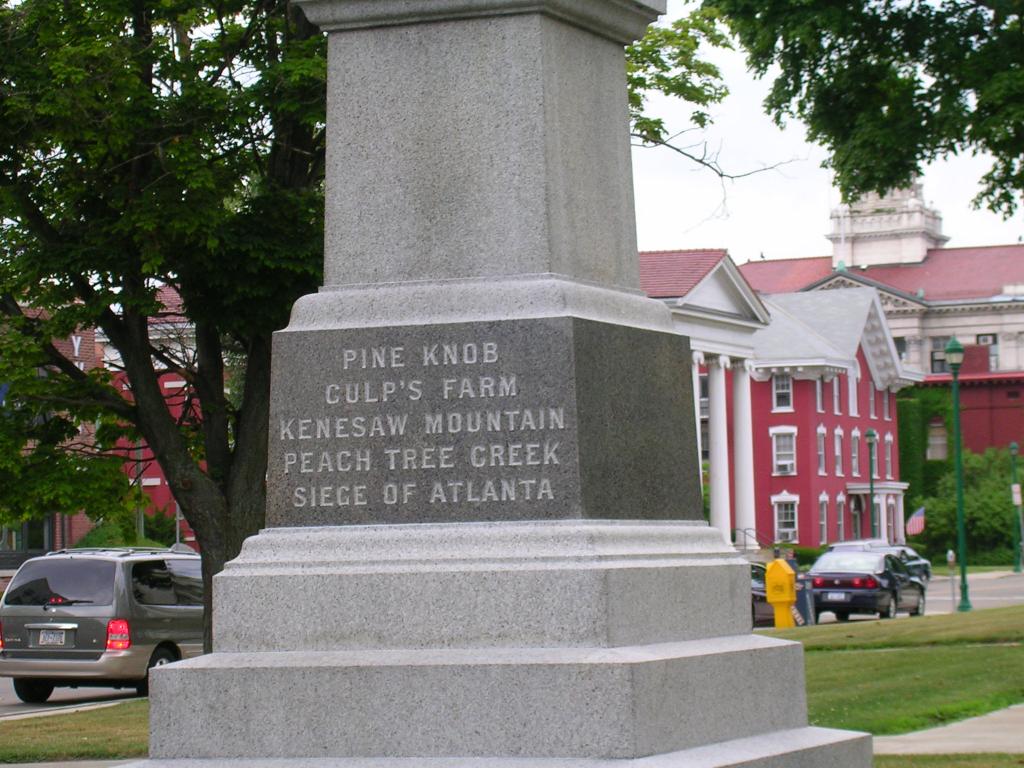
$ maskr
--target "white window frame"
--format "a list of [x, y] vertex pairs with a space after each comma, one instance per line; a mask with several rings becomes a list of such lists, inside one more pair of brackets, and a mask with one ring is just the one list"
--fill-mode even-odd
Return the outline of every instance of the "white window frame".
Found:
[[[797, 474], [797, 437], [798, 431], [796, 426], [783, 425], [769, 428], [769, 433], [772, 444], [772, 476], [793, 476]], [[782, 436], [791, 437], [793, 446], [792, 451], [791, 471], [787, 472], [779, 472], [780, 463], [777, 438]]]
[[833, 411], [834, 415], [842, 415], [841, 406], [841, 384], [839, 375], [838, 374], [832, 379], [833, 401]]
[[[790, 493], [784, 490], [780, 493], [770, 497], [773, 513], [773, 529], [775, 541], [786, 541], [796, 543], [799, 539], [799, 496]], [[780, 537], [779, 515], [781, 505], [792, 505], [793, 511], [793, 526], [791, 530], [791, 538], [784, 538]]]
[[877, 450], [879, 442], [877, 437], [874, 442], [868, 443], [869, 453], [869, 465], [873, 470], [872, 477], [879, 480], [880, 476], [879, 458]]
[[839, 493], [836, 497], [837, 541], [843, 541], [846, 539], [845, 524], [846, 498], [844, 493]]
[[824, 385], [824, 380], [819, 376], [815, 381], [816, 407], [816, 411], [819, 413], [825, 413], [824, 404], [824, 397], [823, 393]]
[[855, 428], [851, 433], [850, 450], [851, 472], [851, 476], [856, 477], [860, 477], [860, 456], [859, 448], [861, 435], [859, 429]]
[[[794, 381], [792, 375], [785, 373], [772, 375], [772, 390], [773, 394], [772, 407], [772, 413], [789, 412], [794, 412]], [[779, 404], [780, 395], [788, 395], [789, 404], [785, 405]], [[788, 387], [779, 386], [788, 382]]]
[[833, 434], [835, 471], [835, 476], [840, 477], [844, 477], [843, 443], [844, 432], [841, 427], [836, 427]]
[[892, 433], [886, 433], [884, 438], [885, 448], [886, 470], [886, 478], [891, 480], [893, 477], [893, 453], [894, 439]]
[[883, 419], [886, 421], [891, 421], [892, 419], [890, 400], [890, 392], [887, 390], [882, 390], [883, 400]]
[[877, 419], [876, 408], [876, 388], [873, 382], [870, 382], [868, 388], [869, 419]]
[[818, 467], [818, 475], [823, 476], [827, 475], [827, 449], [826, 440], [827, 430], [823, 424], [818, 426], [816, 433], [816, 444]]
[[818, 522], [819, 534], [819, 546], [824, 545], [828, 543], [828, 516], [829, 498], [827, 492], [822, 492], [819, 497], [819, 518]]

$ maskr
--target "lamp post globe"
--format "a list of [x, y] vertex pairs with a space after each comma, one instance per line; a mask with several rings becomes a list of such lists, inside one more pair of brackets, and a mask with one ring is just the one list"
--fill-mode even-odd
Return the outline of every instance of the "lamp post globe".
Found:
[[945, 357], [952, 375], [952, 405], [955, 479], [956, 489], [956, 504], [958, 557], [960, 568], [960, 600], [956, 610], [963, 612], [972, 610], [968, 591], [966, 553], [966, 538], [964, 514], [964, 490], [960, 420], [959, 371], [964, 358], [964, 349], [954, 336], [945, 347]]
[[878, 436], [877, 432], [873, 429], [868, 429], [865, 434], [865, 438], [868, 446], [869, 470], [869, 514], [871, 529], [871, 538], [878, 538], [878, 520], [876, 514], [876, 509], [874, 487], [874, 482], [876, 459], [876, 448]]

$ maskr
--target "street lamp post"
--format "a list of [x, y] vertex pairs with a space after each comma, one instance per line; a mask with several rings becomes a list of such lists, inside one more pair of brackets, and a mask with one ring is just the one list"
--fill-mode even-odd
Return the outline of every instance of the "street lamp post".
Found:
[[1011, 461], [1011, 487], [1012, 497], [1016, 510], [1016, 518], [1013, 523], [1014, 572], [1022, 573], [1022, 538], [1024, 538], [1024, 520], [1022, 520], [1021, 491], [1017, 477], [1017, 456], [1020, 448], [1016, 442], [1011, 442], [1009, 446]]
[[878, 436], [876, 431], [872, 429], [868, 429], [865, 434], [865, 438], [868, 446], [869, 470], [869, 512], [871, 527], [871, 538], [878, 538], [878, 522], [875, 509], [874, 477], [875, 471], [875, 447], [877, 443]]
[[955, 473], [958, 557], [960, 569], [960, 601], [956, 609], [962, 613], [972, 610], [968, 590], [966, 556], [966, 538], [964, 514], [964, 490], [960, 423], [959, 370], [964, 358], [964, 347], [953, 336], [945, 348], [946, 361], [950, 368], [952, 376], [954, 464]]

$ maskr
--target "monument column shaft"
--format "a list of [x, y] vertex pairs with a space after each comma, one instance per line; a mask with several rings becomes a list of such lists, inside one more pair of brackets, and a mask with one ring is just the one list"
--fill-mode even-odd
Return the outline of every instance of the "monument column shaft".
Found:
[[540, 14], [520, 14], [332, 31], [329, 38], [328, 123], [332, 125], [327, 154], [325, 286], [419, 280], [441, 280], [551, 273], [617, 286], [638, 286], [623, 46], [565, 21]]

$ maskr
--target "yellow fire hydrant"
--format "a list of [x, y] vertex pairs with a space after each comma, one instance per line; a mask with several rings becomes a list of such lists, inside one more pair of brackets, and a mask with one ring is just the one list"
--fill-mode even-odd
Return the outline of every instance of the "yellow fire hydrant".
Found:
[[765, 578], [766, 594], [766, 601], [774, 607], [774, 627], [779, 628], [788, 628], [796, 626], [793, 614], [793, 607], [796, 602], [796, 582], [795, 573], [791, 566], [783, 559], [777, 558], [767, 565]]

